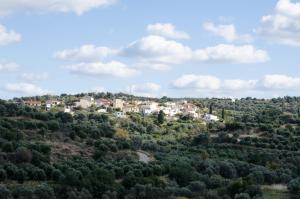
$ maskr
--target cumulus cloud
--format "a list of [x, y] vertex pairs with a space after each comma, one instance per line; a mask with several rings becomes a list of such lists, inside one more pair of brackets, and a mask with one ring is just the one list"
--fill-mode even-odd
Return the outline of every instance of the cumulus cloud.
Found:
[[291, 77], [286, 75], [274, 74], [272, 75], [266, 75], [262, 80], [262, 84], [264, 88], [271, 89], [300, 89], [300, 77]]
[[234, 45], [222, 44], [215, 46], [202, 49], [192, 50], [191, 48], [173, 40], [168, 40], [163, 37], [150, 35], [134, 42], [122, 50], [121, 54], [124, 56], [140, 58], [144, 61], [153, 62], [164, 64], [181, 64], [187, 62], [208, 63], [213, 62], [238, 63], [242, 63], [247, 64], [265, 62], [269, 60], [268, 52], [258, 49], [251, 45], [236, 46]]
[[233, 42], [238, 41], [245, 42], [249, 43], [253, 41], [253, 37], [249, 34], [238, 34], [236, 30], [236, 28], [234, 24], [229, 24], [223, 25], [225, 24], [217, 25], [211, 22], [206, 22], [203, 24], [203, 28], [207, 31], [208, 31], [217, 36], [219, 36], [223, 38], [228, 42]]
[[17, 12], [34, 12], [38, 13], [51, 12], [61, 12], [65, 13], [72, 12], [77, 13], [75, 14], [80, 15], [92, 9], [101, 7], [105, 7], [113, 4], [117, 1], [115, 0], [39, 0], [41, 1], [35, 0], [11, 0], [7, 1], [2, 1], [0, 5], [0, 15], [8, 15]]
[[0, 45], [7, 45], [13, 43], [15, 43], [21, 41], [21, 36], [18, 32], [17, 34], [14, 30], [6, 30], [8, 29], [4, 26], [0, 24]]
[[[118, 50], [107, 47], [97, 47], [93, 45], [83, 45], [82, 47], [74, 49], [67, 49], [54, 53], [54, 57], [59, 60], [84, 62], [67, 67], [72, 71], [90, 75], [95, 74], [108, 74], [119, 77], [122, 76], [130, 76], [127, 74], [132, 74], [138, 72], [135, 70], [148, 69], [160, 71], [165, 71], [170, 69], [172, 65], [176, 65], [190, 63], [198, 64], [209, 63], [246, 64], [263, 63], [269, 60], [269, 56], [267, 52], [250, 45], [239, 45], [221, 44], [205, 48], [193, 49], [177, 41], [156, 35], [150, 35], [141, 38]], [[131, 64], [133, 67], [129, 68], [124, 64], [117, 61], [113, 61], [107, 64], [103, 63], [103, 58], [114, 58], [122, 58], [133, 59], [135, 63]], [[102, 67], [99, 71], [98, 67]]]
[[290, 0], [279, 0], [276, 7], [276, 11], [283, 14], [295, 17], [300, 17], [300, 2], [294, 2], [294, 3]]
[[186, 32], [182, 31], [176, 30], [176, 27], [172, 24], [168, 23], [162, 24], [164, 23], [158, 23], [154, 24], [150, 24], [147, 26], [147, 30], [150, 34], [155, 35], [157, 35], [172, 39], [189, 39], [190, 37]]
[[148, 69], [158, 71], [166, 71], [171, 69], [171, 67], [170, 66], [166, 64], [157, 63], [153, 63], [149, 62], [151, 63], [138, 63], [134, 65], [137, 69]]
[[38, 81], [42, 81], [48, 79], [49, 76], [48, 73], [42, 73], [38, 74], [34, 73], [23, 73], [21, 76], [21, 78], [27, 81], [33, 82]]
[[7, 84], [4, 89], [10, 92], [18, 93], [28, 95], [43, 95], [51, 93], [50, 91], [43, 89], [38, 86], [34, 84], [28, 83], [16, 83], [12, 84]]
[[15, 63], [0, 63], [0, 72], [5, 72], [16, 71], [19, 67], [19, 65]]
[[233, 63], [251, 64], [256, 63], [261, 63], [265, 62], [269, 60], [269, 56], [267, 52], [263, 50], [258, 49], [251, 45], [246, 45], [238, 46], [225, 44], [221, 44], [216, 46], [210, 47], [203, 49], [196, 50], [194, 60], [202, 62]]
[[158, 93], [161, 88], [162, 87], [158, 84], [150, 82], [148, 82], [144, 84], [135, 85], [131, 85], [131, 86], [127, 88], [127, 92], [128, 92], [135, 95], [147, 97], [153, 97], [157, 96]]
[[107, 47], [97, 47], [93, 45], [84, 45], [79, 48], [71, 49], [67, 49], [60, 51], [54, 53], [54, 58], [62, 60], [73, 61], [98, 61], [102, 59], [110, 56], [115, 55], [118, 53], [118, 50], [109, 48]]
[[73, 73], [82, 75], [95, 76], [102, 76], [123, 77], [130, 77], [135, 76], [138, 72], [138, 71], [132, 68], [131, 68], [124, 64], [120, 62], [114, 61], [107, 63], [96, 62], [90, 63], [82, 63], [66, 66], [64, 67]]
[[300, 46], [300, 2], [296, 2], [294, 3], [290, 0], [279, 0], [277, 4], [273, 14], [263, 16], [261, 20], [261, 25], [259, 29], [258, 28], [258, 33], [276, 43], [293, 46]]
[[293, 77], [285, 75], [277, 74], [268, 74], [259, 79], [252, 80], [232, 79], [222, 79], [215, 76], [203, 75], [187, 74], [180, 77], [172, 82], [172, 87], [176, 89], [187, 90], [194, 92], [203, 93], [208, 94], [205, 96], [221, 96], [225, 94], [227, 96], [240, 96], [245, 93], [244, 97], [248, 94], [251, 96], [261, 94], [262, 96], [267, 93], [272, 94], [275, 92], [284, 95], [295, 92], [300, 89], [300, 77]]
[[223, 83], [223, 88], [229, 90], [237, 90], [250, 89], [254, 89], [257, 85], [258, 81], [256, 80], [245, 80], [237, 79], [233, 79], [231, 80], [224, 80]]
[[143, 60], [168, 64], [178, 64], [192, 59], [192, 50], [188, 47], [180, 43], [173, 40], [167, 40], [166, 38], [159, 36], [149, 35], [151, 36], [144, 37], [138, 40], [133, 42], [123, 49], [121, 53], [123, 56], [139, 58]]
[[207, 75], [201, 75], [187, 74], [189, 75], [184, 75], [177, 79], [173, 82], [173, 86], [176, 88], [183, 89], [187, 88], [200, 89], [211, 89], [213, 90], [220, 89], [221, 85], [221, 81], [216, 77]]

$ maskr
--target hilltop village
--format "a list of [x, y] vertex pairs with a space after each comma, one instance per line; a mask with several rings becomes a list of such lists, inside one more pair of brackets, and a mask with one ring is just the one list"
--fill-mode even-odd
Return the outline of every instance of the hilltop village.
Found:
[[212, 114], [212, 107], [202, 107], [198, 104], [188, 100], [182, 99], [175, 100], [167, 98], [163, 100], [159, 99], [144, 98], [138, 99], [139, 98], [134, 99], [127, 97], [113, 97], [112, 99], [101, 97], [97, 97], [86, 95], [73, 98], [68, 97], [68, 98], [48, 96], [44, 99], [28, 98], [16, 101], [19, 103], [42, 110], [56, 112], [58, 111], [72, 114], [73, 115], [79, 111], [83, 111], [103, 113], [110, 113], [119, 118], [126, 118], [131, 113], [137, 113], [146, 116], [154, 115], [162, 112], [167, 120], [177, 120], [183, 117], [188, 117], [189, 119], [200, 120], [207, 123], [210, 123], [219, 121], [218, 116]]

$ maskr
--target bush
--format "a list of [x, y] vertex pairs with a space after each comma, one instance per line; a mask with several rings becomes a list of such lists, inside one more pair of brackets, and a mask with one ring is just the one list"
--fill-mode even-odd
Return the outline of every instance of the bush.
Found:
[[36, 199], [54, 199], [56, 198], [53, 190], [52, 187], [51, 187], [47, 184], [41, 184], [43, 185], [39, 185], [34, 191], [34, 195], [38, 198]]
[[7, 175], [5, 170], [4, 169], [0, 169], [0, 181], [5, 181], [7, 179]]
[[287, 185], [288, 190], [293, 193], [298, 192], [300, 191], [300, 178], [296, 178], [296, 179], [291, 180]]
[[5, 187], [7, 186], [1, 185], [0, 186], [0, 198], [3, 199], [10, 199], [11, 198], [11, 194], [10, 191]]
[[250, 199], [252, 198], [248, 195], [250, 194], [244, 193], [239, 193], [241, 194], [236, 194], [234, 198], [235, 199]]
[[52, 131], [56, 131], [59, 130], [60, 127], [58, 122], [54, 120], [50, 121], [47, 122], [48, 129]]
[[31, 162], [32, 158], [32, 152], [28, 149], [24, 147], [19, 147], [16, 151], [16, 162], [19, 163], [27, 162]]

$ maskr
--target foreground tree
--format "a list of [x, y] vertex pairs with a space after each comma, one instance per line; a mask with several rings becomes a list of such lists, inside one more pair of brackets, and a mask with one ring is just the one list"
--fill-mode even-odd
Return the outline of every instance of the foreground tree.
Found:
[[164, 123], [165, 119], [165, 113], [161, 110], [158, 115], [157, 120], [160, 125]]

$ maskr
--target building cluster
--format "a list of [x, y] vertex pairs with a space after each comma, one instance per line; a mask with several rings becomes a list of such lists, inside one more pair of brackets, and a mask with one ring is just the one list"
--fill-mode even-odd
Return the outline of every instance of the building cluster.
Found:
[[[114, 113], [116, 117], [126, 117], [127, 113], [139, 113], [145, 116], [160, 113], [158, 112], [163, 111], [167, 119], [171, 120], [175, 120], [179, 118], [179, 116], [188, 116], [195, 119], [202, 119], [207, 122], [215, 122], [219, 120], [218, 117], [210, 114], [204, 114], [202, 110], [194, 104], [189, 102], [185, 100], [171, 101], [163, 102], [159, 102], [152, 100], [147, 101], [137, 100], [130, 100], [116, 99], [112, 100], [103, 98], [95, 99], [94, 97], [86, 96], [77, 100], [74, 104], [70, 106], [66, 106], [63, 101], [57, 100], [47, 100], [44, 105], [46, 110], [48, 111], [52, 108], [59, 106], [64, 107], [65, 112], [73, 114], [73, 111], [77, 109], [88, 109], [93, 107], [97, 112], [102, 113], [110, 112]], [[42, 107], [43, 103], [39, 101], [30, 100], [23, 102], [27, 105], [33, 107]]]

